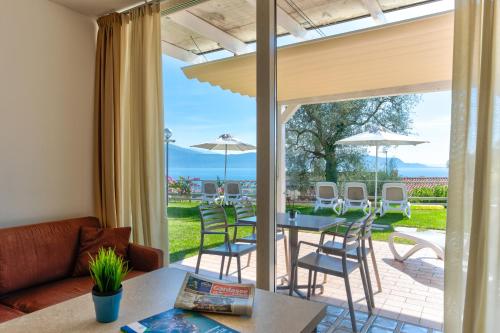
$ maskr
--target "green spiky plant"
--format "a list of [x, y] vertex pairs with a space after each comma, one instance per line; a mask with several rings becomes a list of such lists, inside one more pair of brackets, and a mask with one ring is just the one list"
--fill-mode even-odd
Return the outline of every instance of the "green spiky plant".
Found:
[[130, 271], [127, 262], [123, 260], [123, 258], [117, 255], [113, 249], [109, 248], [108, 249], [100, 248], [96, 257], [94, 258], [90, 255], [89, 268], [91, 277], [99, 293], [112, 293], [118, 291], [120, 288], [123, 280]]

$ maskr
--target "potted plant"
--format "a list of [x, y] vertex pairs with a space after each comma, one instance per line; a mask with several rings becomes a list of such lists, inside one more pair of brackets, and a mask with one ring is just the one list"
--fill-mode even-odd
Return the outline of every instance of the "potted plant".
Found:
[[296, 218], [297, 212], [295, 209], [295, 202], [298, 198], [300, 193], [296, 190], [287, 190], [286, 195], [288, 203], [290, 207], [289, 214], [289, 218], [292, 220]]
[[122, 281], [129, 271], [128, 264], [110, 248], [106, 249], [100, 248], [95, 258], [91, 257], [89, 264], [90, 275], [94, 283], [92, 291], [92, 296], [94, 303], [97, 321], [103, 323], [114, 322], [118, 317], [120, 303], [122, 296]]

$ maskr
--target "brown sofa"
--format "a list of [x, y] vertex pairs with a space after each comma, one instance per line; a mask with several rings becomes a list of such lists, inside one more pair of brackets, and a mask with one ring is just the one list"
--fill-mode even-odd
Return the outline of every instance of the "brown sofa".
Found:
[[[82, 218], [0, 229], [0, 323], [46, 307], [91, 292], [92, 282], [89, 276], [77, 277], [72, 277], [73, 270], [79, 247], [79, 233], [82, 226], [99, 226], [99, 221], [93, 217]], [[128, 249], [128, 258], [132, 271], [126, 278], [131, 278], [162, 267], [163, 259], [163, 254], [161, 250], [151, 248], [130, 243]]]

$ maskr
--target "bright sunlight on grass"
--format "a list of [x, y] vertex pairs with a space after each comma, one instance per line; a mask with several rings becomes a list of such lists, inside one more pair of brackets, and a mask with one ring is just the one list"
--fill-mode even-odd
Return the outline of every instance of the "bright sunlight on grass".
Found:
[[[168, 207], [169, 225], [170, 255], [170, 260], [174, 262], [197, 254], [200, 242], [200, 221], [198, 208], [199, 202], [170, 202]], [[394, 228], [399, 226], [410, 227], [414, 227], [420, 229], [433, 229], [444, 230], [446, 226], [446, 209], [440, 206], [434, 206], [430, 207], [422, 206], [412, 206], [412, 215], [411, 219], [406, 218], [399, 212], [390, 212], [381, 218], [377, 218], [375, 223], [380, 224], [389, 225], [390, 229], [386, 231], [373, 231], [373, 240], [379, 240], [386, 241]], [[297, 205], [296, 207], [303, 214], [328, 216], [335, 215], [332, 210], [324, 209], [314, 213], [312, 205]], [[220, 234], [206, 237], [206, 245], [211, 246], [219, 245], [223, 242], [223, 238]], [[349, 212], [343, 216], [350, 220], [356, 219], [363, 216], [362, 212], [358, 210]], [[234, 211], [232, 207], [225, 207], [229, 223], [234, 223]], [[239, 228], [239, 234], [242, 236], [250, 234], [252, 228]], [[229, 234], [232, 236], [232, 229]]]

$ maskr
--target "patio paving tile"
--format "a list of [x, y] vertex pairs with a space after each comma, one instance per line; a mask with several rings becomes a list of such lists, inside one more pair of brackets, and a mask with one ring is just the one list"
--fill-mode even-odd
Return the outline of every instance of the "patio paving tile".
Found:
[[401, 328], [401, 333], [428, 333], [429, 331], [429, 329], [424, 327], [411, 324], [405, 322]]
[[[436, 333], [443, 329], [443, 281], [444, 263], [435, 257], [434, 253], [430, 250], [421, 250], [403, 263], [394, 260], [386, 242], [374, 241], [374, 247], [377, 263], [381, 277], [382, 291], [378, 290], [371, 260], [369, 260], [369, 267], [374, 293], [375, 301], [374, 316], [368, 320], [369, 325], [373, 322], [371, 331], [366, 326], [362, 333], [369, 332], [384, 332], [379, 329], [392, 329], [393, 326], [386, 326], [375, 324], [376, 319], [382, 318], [395, 321], [400, 324], [396, 332], [403, 328], [401, 322], [406, 322], [414, 326], [407, 325], [405, 329], [420, 332], [413, 327], [424, 327], [426, 333], [432, 332], [426, 328], [436, 329]], [[335, 320], [338, 326], [343, 320], [349, 321], [347, 310], [347, 301], [343, 279], [328, 275], [323, 294], [317, 290], [317, 295], [312, 295], [312, 300], [326, 303], [330, 305], [327, 310], [328, 315], [325, 319], [330, 324]], [[354, 271], [350, 276], [350, 280], [355, 309], [364, 313], [368, 312], [359, 272]], [[216, 256], [203, 255], [199, 273], [217, 279], [220, 266], [221, 258]], [[242, 257], [242, 277], [244, 282], [255, 283], [256, 273], [256, 254], [250, 259], [250, 265], [246, 267], [247, 257]], [[286, 275], [283, 242], [279, 241], [277, 245], [277, 277]], [[171, 264], [171, 266], [194, 272], [197, 257], [195, 256]], [[312, 233], [299, 233], [299, 240], [314, 242], [319, 242], [319, 235]], [[237, 282], [236, 264], [232, 263], [229, 276], [223, 278], [229, 281]], [[307, 284], [307, 270], [299, 269], [298, 280], [300, 284]], [[403, 252], [408, 249], [410, 245], [396, 244], [397, 250]], [[323, 282], [323, 275], [318, 273], [318, 284]], [[366, 318], [361, 316], [356, 319], [366, 322]], [[327, 332], [340, 332], [338, 327]], [[350, 332], [350, 321], [349, 326], [341, 329]], [[301, 255], [306, 254], [307, 249], [301, 249]], [[277, 285], [281, 284], [278, 278]]]
[[391, 332], [396, 329], [398, 322], [395, 320], [379, 316], [376, 316], [378, 317], [374, 320], [373, 325], [383, 328], [392, 330]]
[[394, 330], [383, 328], [376, 326], [371, 326], [367, 331], [367, 333], [394, 333]]

